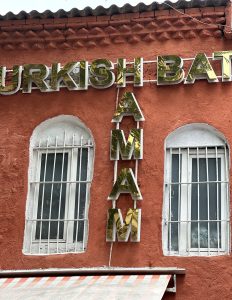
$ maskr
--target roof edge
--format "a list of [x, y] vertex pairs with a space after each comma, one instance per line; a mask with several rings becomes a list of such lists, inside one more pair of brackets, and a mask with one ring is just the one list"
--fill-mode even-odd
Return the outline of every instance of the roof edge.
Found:
[[162, 3], [154, 2], [149, 5], [147, 5], [141, 2], [134, 6], [127, 3], [121, 7], [119, 7], [116, 5], [112, 5], [108, 8], [104, 8], [103, 6], [98, 6], [94, 9], [88, 6], [81, 10], [74, 8], [69, 11], [67, 11], [60, 9], [54, 13], [50, 10], [46, 10], [41, 13], [36, 10], [34, 10], [28, 13], [24, 11], [22, 11], [17, 14], [10, 12], [4, 15], [0, 15], [0, 20], [13, 20], [36, 19], [61, 18], [85, 17], [92, 16], [101, 16], [105, 15], [109, 16], [117, 14], [133, 13], [138, 12], [144, 12], [160, 10], [165, 10], [170, 9], [170, 5], [176, 9], [198, 8], [207, 7], [213, 7], [226, 6], [231, 1], [227, 0], [192, 0], [190, 1], [182, 0], [175, 1], [177, 2], [166, 1]]
[[186, 275], [186, 268], [170, 267], [137, 267], [133, 268], [115, 267], [94, 267], [92, 268], [71, 268], [65, 269], [67, 268], [51, 269], [41, 269], [19, 270], [6, 270], [0, 271], [0, 278], [4, 277], [35, 276], [59, 276], [70, 275], [68, 276], [75, 275], [108, 275], [139, 274], [173, 274]]

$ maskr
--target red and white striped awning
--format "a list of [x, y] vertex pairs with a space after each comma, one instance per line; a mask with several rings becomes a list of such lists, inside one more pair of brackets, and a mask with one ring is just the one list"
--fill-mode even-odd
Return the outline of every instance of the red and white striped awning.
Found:
[[49, 277], [30, 277], [8, 278], [0, 278], [0, 299], [23, 300], [45, 299], [58, 300], [70, 300], [74, 299], [83, 300], [109, 300], [124, 299], [143, 300], [147, 299], [158, 300], [162, 299], [169, 282], [171, 275], [113, 275], [107, 276], [71, 276]]

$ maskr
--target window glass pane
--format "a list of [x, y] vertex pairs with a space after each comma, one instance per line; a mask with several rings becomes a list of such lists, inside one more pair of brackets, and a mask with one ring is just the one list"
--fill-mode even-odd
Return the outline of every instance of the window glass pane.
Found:
[[171, 233], [169, 233], [169, 239], [171, 239], [172, 240], [167, 243], [172, 246], [170, 250], [174, 251], [178, 251], [178, 222], [172, 222], [174, 221], [178, 221], [179, 219], [179, 208], [178, 208], [181, 190], [180, 187], [181, 170], [180, 169], [181, 159], [181, 155], [177, 154], [173, 154], [172, 157], [172, 164], [171, 185], [171, 197], [170, 202], [171, 210], [170, 208], [171, 214], [170, 218], [171, 222], [169, 228], [169, 232], [171, 229]]
[[[41, 155], [41, 161], [40, 182], [39, 191], [38, 202], [37, 219], [47, 220], [41, 222], [37, 220], [36, 229], [36, 239], [48, 239], [48, 237], [51, 239], [63, 238], [64, 221], [58, 221], [64, 219], [65, 215], [66, 182], [65, 184], [60, 181], [67, 181], [67, 173], [68, 157], [68, 153], [49, 153]], [[49, 219], [55, 220], [57, 221], [49, 221]]]
[[[221, 220], [221, 183], [214, 182], [210, 182], [209, 185], [209, 199], [210, 203], [209, 210], [209, 219], [211, 220], [210, 225], [210, 247], [212, 248], [216, 248], [221, 247], [221, 232], [220, 228], [221, 224], [215, 221], [218, 220], [216, 219]], [[209, 181], [221, 181], [221, 158], [218, 158], [218, 163], [216, 159], [217, 158], [209, 158], [208, 160], [209, 176]], [[217, 176], [217, 171], [218, 173], [218, 179]], [[218, 167], [218, 172], [217, 170]]]
[[[85, 217], [86, 201], [87, 185], [86, 181], [88, 180], [87, 176], [88, 156], [88, 148], [81, 148], [83, 149], [79, 149], [78, 153], [77, 164], [77, 173], [76, 180], [78, 181], [82, 181], [76, 184], [75, 204], [75, 208], [74, 217], [76, 219], [84, 219]], [[81, 221], [75, 221], [74, 224], [73, 240], [76, 241], [83, 241], [83, 237], [85, 221], [83, 220], [79, 220]]]
[[[218, 165], [218, 180], [221, 181], [221, 159], [216, 160], [216, 158], [208, 158], [206, 162], [206, 158], [192, 158], [192, 176], [191, 197], [191, 247], [194, 248], [207, 248], [209, 247], [214, 248], [218, 248], [218, 238], [220, 238], [220, 228], [218, 228], [217, 222], [212, 222], [212, 220], [217, 220], [220, 214], [221, 205], [220, 184], [215, 182], [217, 179], [217, 163]], [[207, 180], [207, 166], [208, 168], [208, 183]]]

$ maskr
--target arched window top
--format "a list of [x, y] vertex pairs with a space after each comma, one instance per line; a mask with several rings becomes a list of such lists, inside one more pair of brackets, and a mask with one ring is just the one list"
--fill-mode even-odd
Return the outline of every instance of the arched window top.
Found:
[[207, 124], [199, 123], [192, 123], [178, 128], [168, 135], [166, 139], [166, 148], [192, 147], [206, 147], [223, 146], [227, 144], [226, 140], [223, 134], [213, 127]]
[[64, 139], [65, 134], [65, 141], [66, 145], [72, 145], [74, 140], [79, 143], [82, 138], [84, 143], [89, 140], [94, 140], [90, 131], [86, 126], [78, 117], [67, 115], [60, 115], [62, 116], [57, 116], [50, 119], [46, 120], [38, 125], [34, 130], [31, 139], [30, 143], [32, 147], [40, 145], [40, 146], [44, 146], [48, 143], [54, 145], [57, 141], [57, 145], [63, 145]]
[[79, 253], [84, 252], [87, 246], [88, 234], [88, 211], [90, 199], [90, 188], [93, 175], [94, 149], [94, 141], [91, 132], [79, 118], [67, 115], [62, 115], [47, 120], [38, 125], [34, 130], [30, 142], [30, 152], [29, 171], [28, 175], [29, 183], [27, 201], [25, 234], [24, 239], [24, 248], [23, 250], [25, 254], [40, 254]]
[[210, 125], [198, 123], [193, 123], [181, 127], [169, 134], [165, 141], [165, 161], [164, 192], [163, 221], [163, 249], [165, 255], [191, 256], [206, 256], [227, 254], [230, 252], [229, 199], [229, 148], [225, 138], [221, 133]]

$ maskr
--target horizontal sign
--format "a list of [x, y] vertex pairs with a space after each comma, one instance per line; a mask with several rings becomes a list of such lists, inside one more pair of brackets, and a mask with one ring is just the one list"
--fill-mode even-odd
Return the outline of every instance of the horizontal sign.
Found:
[[[96, 59], [90, 64], [86, 61], [68, 62], [63, 66], [59, 63], [54, 63], [49, 67], [43, 64], [36, 64], [14, 65], [12, 70], [7, 70], [5, 66], [0, 67], [0, 95], [9, 95], [14, 94], [20, 90], [24, 93], [30, 93], [34, 89], [38, 89], [42, 92], [50, 92], [59, 91], [63, 86], [71, 91], [78, 90], [87, 90], [89, 86], [98, 89], [105, 89], [110, 87], [115, 84], [118, 87], [125, 87], [128, 83], [132, 83], [136, 87], [142, 87], [144, 82], [154, 82], [158, 85], [170, 85], [182, 83], [187, 84], [192, 84], [197, 80], [205, 79], [210, 83], [219, 82], [220, 77], [222, 82], [231, 81], [231, 63], [232, 51], [221, 51], [213, 53], [211, 62], [205, 53], [199, 53], [192, 59], [184, 59], [176, 55], [157, 56], [157, 61], [145, 61], [140, 57], [135, 58], [133, 62], [128, 62], [123, 58], [119, 58], [115, 64], [107, 59]], [[156, 67], [152, 67], [150, 72], [152, 77], [156, 75], [156, 79], [144, 79], [144, 66], [149, 67], [155, 63]], [[221, 75], [217, 75], [212, 63], [218, 60], [221, 66]], [[191, 60], [193, 61], [186, 72], [184, 62]], [[128, 82], [127, 78], [134, 78]]]

